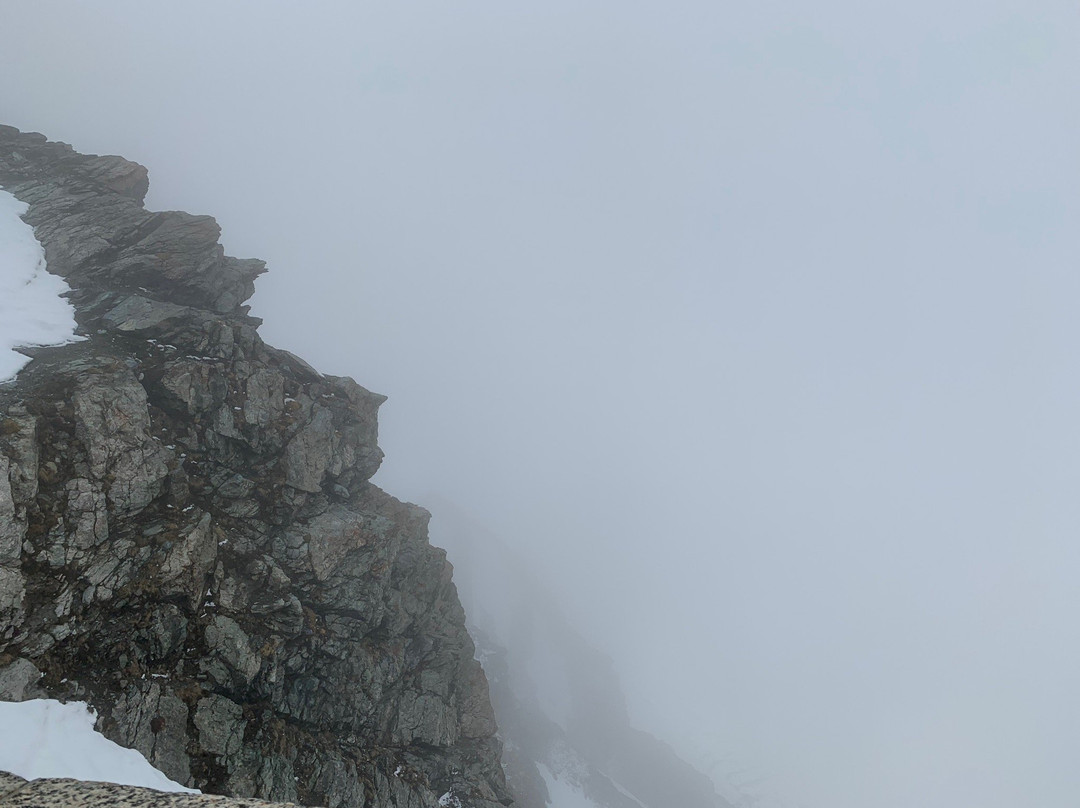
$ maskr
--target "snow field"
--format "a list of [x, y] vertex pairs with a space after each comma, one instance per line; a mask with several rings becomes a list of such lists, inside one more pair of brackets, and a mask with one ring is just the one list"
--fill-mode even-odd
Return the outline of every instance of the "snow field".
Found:
[[70, 290], [64, 280], [47, 272], [43, 247], [36, 239], [32, 228], [20, 218], [28, 207], [6, 191], [0, 190], [0, 382], [10, 380], [29, 362], [28, 358], [14, 351], [15, 347], [35, 345], [55, 345], [73, 341], [76, 325], [73, 306], [62, 295]]
[[95, 718], [85, 703], [73, 702], [65, 704], [55, 700], [37, 699], [20, 702], [0, 702], [0, 770], [28, 779], [49, 778], [68, 778], [150, 788], [170, 792], [200, 793], [172, 781], [154, 767], [137, 751], [121, 747], [94, 730]]

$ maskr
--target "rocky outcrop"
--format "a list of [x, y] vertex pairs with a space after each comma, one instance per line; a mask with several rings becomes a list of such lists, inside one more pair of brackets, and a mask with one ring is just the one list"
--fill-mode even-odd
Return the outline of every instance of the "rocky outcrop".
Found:
[[214, 793], [330, 806], [433, 808], [437, 805], [491, 806], [508, 801], [488, 693], [444, 554], [426, 541], [427, 511], [391, 498], [368, 481], [380, 464], [376, 415], [383, 398], [348, 379], [321, 375], [297, 357], [264, 344], [245, 305], [263, 263], [224, 256], [213, 218], [144, 210], [147, 170], [118, 157], [87, 157], [43, 137], [0, 126], [0, 186], [30, 205], [25, 217], [45, 249], [49, 270], [68, 280], [83, 342], [31, 351], [34, 362], [0, 390], [0, 697], [17, 700], [33, 693], [92, 702], [107, 737], [140, 751], [173, 780]]
[[286, 804], [246, 799], [194, 794], [160, 792], [152, 789], [106, 783], [57, 778], [38, 779], [31, 781], [0, 771], [0, 808], [276, 808], [291, 808]]

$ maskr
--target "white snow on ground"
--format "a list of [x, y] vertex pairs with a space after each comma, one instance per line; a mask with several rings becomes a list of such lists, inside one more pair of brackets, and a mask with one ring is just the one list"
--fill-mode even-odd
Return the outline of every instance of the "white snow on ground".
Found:
[[64, 280], [47, 272], [43, 248], [34, 236], [33, 229], [20, 218], [28, 207], [6, 191], [0, 191], [0, 383], [12, 378], [30, 360], [12, 349], [19, 346], [63, 344], [74, 340], [75, 323], [73, 306], [60, 295], [70, 290]]
[[0, 769], [28, 779], [47, 778], [71, 778], [81, 780], [109, 782], [173, 792], [200, 793], [171, 781], [136, 751], [119, 746], [94, 730], [95, 718], [85, 703], [75, 702], [64, 704], [56, 700], [36, 699], [17, 703], [0, 702]]
[[596, 803], [588, 798], [572, 783], [565, 776], [559, 779], [546, 765], [542, 764], [538, 768], [545, 781], [549, 794], [549, 805], [553, 808], [599, 808]]
[[641, 808], [646, 808], [646, 806], [642, 803], [631, 793], [623, 787], [616, 781], [612, 778], [608, 777], [609, 780], [617, 791], [625, 797], [630, 800]]

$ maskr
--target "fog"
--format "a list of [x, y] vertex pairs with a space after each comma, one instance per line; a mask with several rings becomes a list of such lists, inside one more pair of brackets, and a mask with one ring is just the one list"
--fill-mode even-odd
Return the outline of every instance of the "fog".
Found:
[[193, 2], [0, 0], [0, 122], [69, 142], [81, 151], [122, 154], [151, 168], [150, 206], [216, 215], [228, 253], [269, 261], [252, 305], [266, 340], [390, 397], [380, 416], [385, 462], [375, 482], [403, 499], [452, 501], [525, 556], [579, 628], [617, 663], [635, 720], [699, 762], [729, 756], [760, 775], [782, 804], [810, 808], [1075, 806], [1080, 788], [1080, 588], [1080, 317], [1080, 103], [1080, 17], [1073, 2], [1038, 0], [671, 2]]

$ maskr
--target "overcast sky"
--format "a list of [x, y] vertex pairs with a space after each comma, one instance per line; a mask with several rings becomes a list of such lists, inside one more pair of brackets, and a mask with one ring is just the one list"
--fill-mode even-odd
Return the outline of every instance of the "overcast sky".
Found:
[[73, 143], [81, 151], [124, 154], [151, 167], [150, 205], [216, 215], [229, 253], [270, 262], [253, 303], [267, 340], [391, 397], [382, 410], [383, 488], [418, 502], [431, 492], [454, 501], [529, 557], [586, 632], [617, 660], [636, 718], [692, 756], [731, 752], [769, 776], [770, 789], [805, 808], [1074, 808], [1080, 788], [1080, 360], [1080, 87], [1080, 9], [1065, 0], [658, 2], [193, 2], [0, 0], [0, 121]]

